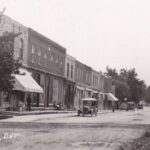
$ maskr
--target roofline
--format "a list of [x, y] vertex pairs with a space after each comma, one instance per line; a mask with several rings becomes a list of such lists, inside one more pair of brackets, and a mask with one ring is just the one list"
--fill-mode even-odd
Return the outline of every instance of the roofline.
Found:
[[31, 32], [35, 34], [42, 39], [47, 41], [47, 42], [51, 44], [55, 47], [59, 48], [65, 52], [66, 52], [66, 48], [65, 48], [59, 44], [53, 41], [40, 33], [31, 28], [28, 28], [29, 32]]
[[92, 67], [89, 66], [81, 62], [76, 59], [75, 62], [76, 62], [84, 66], [85, 67], [86, 67], [91, 70], [92, 70]]
[[23, 27], [27, 29], [28, 29], [28, 27], [24, 25], [16, 20], [15, 20], [8, 16], [4, 14], [3, 13], [2, 17], [5, 17], [9, 19], [15, 23], [18, 24]]

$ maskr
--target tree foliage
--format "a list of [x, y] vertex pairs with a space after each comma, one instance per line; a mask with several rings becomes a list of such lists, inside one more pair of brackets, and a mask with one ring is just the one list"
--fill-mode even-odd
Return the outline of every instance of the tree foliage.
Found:
[[119, 71], [119, 74], [116, 69], [113, 69], [109, 67], [107, 67], [106, 70], [107, 71], [106, 74], [112, 77], [113, 81], [113, 83], [116, 87], [116, 95], [119, 99], [119, 100], [123, 101], [125, 97], [129, 98], [127, 99], [133, 101], [138, 102], [145, 97], [145, 93], [146, 86], [143, 80], [141, 80], [137, 77], [138, 75], [135, 70], [134, 68], [129, 70], [124, 68]]
[[14, 39], [16, 35], [15, 35], [12, 33], [7, 33], [6, 35], [0, 36], [0, 91], [5, 91], [10, 92], [8, 91], [12, 90], [14, 83], [14, 79], [13, 74], [19, 73], [18, 72], [18, 70], [21, 65], [19, 62], [19, 60], [15, 60], [14, 57]]

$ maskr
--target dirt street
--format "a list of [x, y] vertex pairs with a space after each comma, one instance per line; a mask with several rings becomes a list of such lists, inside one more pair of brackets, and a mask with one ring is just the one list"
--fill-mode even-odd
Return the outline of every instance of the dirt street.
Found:
[[148, 118], [150, 117], [150, 108], [146, 108], [143, 110], [138, 110], [126, 112], [124, 111], [117, 111], [114, 113], [111, 112], [100, 114], [96, 117], [88, 117], [90, 116], [83, 117], [81, 116], [79, 117], [72, 113], [70, 114], [62, 114], [44, 115], [22, 116], [18, 116], [5, 120], [0, 120], [0, 149], [3, 150], [51, 150], [49, 149], [60, 150], [64, 149], [67, 150], [110, 150], [117, 149], [121, 144], [132, 140], [139, 137], [143, 134], [145, 129], [150, 129], [150, 122]]

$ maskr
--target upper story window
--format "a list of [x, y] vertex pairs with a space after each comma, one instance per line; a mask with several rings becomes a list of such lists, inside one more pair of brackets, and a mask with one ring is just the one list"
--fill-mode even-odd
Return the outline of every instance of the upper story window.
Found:
[[50, 59], [52, 62], [54, 59], [54, 55], [52, 53]]
[[63, 60], [60, 60], [60, 65], [63, 65]]
[[58, 57], [56, 55], [56, 65], [58, 62]]
[[47, 54], [45, 54], [44, 57], [44, 66], [47, 66]]
[[48, 49], [49, 53], [51, 51], [51, 47], [49, 45]]
[[41, 48], [38, 52], [38, 64], [42, 63], [41, 62]]
[[73, 77], [73, 65], [71, 65], [71, 80]]
[[89, 73], [87, 73], [86, 76], [86, 83], [89, 83]]
[[90, 83], [90, 74], [88, 72], [88, 83]]
[[78, 67], [76, 70], [76, 80], [78, 80]]
[[34, 45], [32, 45], [31, 52], [31, 58], [32, 56], [31, 60], [33, 64], [35, 61], [34, 59], [35, 55], [35, 49]]
[[67, 77], [69, 77], [69, 63], [67, 63]]
[[20, 45], [19, 58], [23, 59], [23, 51], [24, 45], [22, 37], [20, 40]]

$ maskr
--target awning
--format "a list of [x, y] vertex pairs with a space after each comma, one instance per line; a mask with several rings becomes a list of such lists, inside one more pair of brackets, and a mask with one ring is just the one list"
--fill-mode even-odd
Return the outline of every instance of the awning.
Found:
[[83, 91], [84, 89], [84, 87], [78, 86], [76, 86], [76, 88]]
[[86, 92], [87, 91], [93, 92], [93, 90], [88, 88], [85, 88]]
[[100, 92], [94, 90], [94, 91], [92, 92], [96, 94]]
[[30, 72], [24, 69], [19, 69], [20, 73], [21, 74], [16, 74], [14, 75], [15, 79], [14, 89], [12, 90], [16, 90], [26, 92], [32, 92], [39, 93], [43, 93], [43, 90], [33, 78], [34, 77], [32, 77]]
[[97, 99], [93, 98], [83, 98], [82, 101], [97, 101]]
[[117, 99], [112, 93], [104, 93], [106, 94], [109, 101], [118, 101], [118, 97]]

